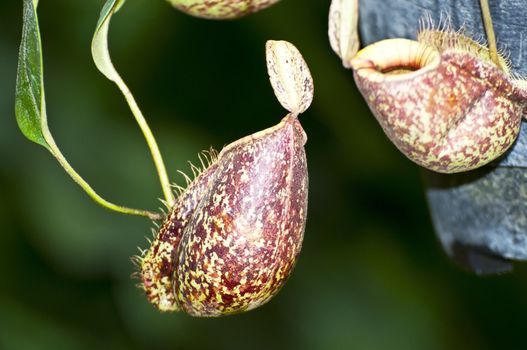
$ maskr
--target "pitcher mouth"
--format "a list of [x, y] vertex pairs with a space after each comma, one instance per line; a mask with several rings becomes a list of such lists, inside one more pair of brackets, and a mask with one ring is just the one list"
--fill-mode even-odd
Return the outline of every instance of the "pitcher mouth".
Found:
[[416, 41], [405, 39], [387, 39], [368, 46], [357, 53], [350, 63], [351, 67], [356, 73], [375, 81], [406, 79], [411, 75], [420, 74], [424, 71], [430, 70], [436, 67], [441, 61], [441, 56], [438, 50], [431, 46]]

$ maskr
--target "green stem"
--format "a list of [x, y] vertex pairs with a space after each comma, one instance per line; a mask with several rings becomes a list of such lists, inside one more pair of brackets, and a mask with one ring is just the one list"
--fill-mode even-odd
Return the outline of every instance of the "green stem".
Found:
[[117, 75], [114, 80], [114, 81], [123, 94], [145, 138], [154, 162], [159, 178], [165, 199], [169, 207], [173, 207], [175, 200], [166, 169], [163, 159], [156, 141], [150, 128], [131, 92], [119, 75]]
[[480, 4], [484, 26], [486, 32], [487, 40], [489, 48], [490, 56], [491, 60], [500, 68], [502, 68], [499, 59], [495, 35], [493, 27], [492, 19], [488, 2], [488, 0], [480, 0]]
[[171, 207], [175, 204], [175, 199], [165, 166], [158, 146], [152, 132], [132, 94], [129, 89], [112, 64], [108, 46], [108, 34], [111, 17], [124, 4], [125, 0], [108, 0], [105, 5], [101, 13], [92, 41], [92, 54], [95, 64], [101, 73], [116, 84], [123, 94], [143, 134], [148, 146], [155, 165], [167, 206]]
[[73, 168], [67, 161], [59, 149], [49, 131], [47, 128], [43, 129], [44, 137], [49, 146], [51, 152], [55, 157], [63, 168], [70, 176], [92, 199], [105, 208], [124, 214], [147, 217], [153, 220], [158, 220], [162, 218], [160, 214], [144, 210], [129, 208], [111, 203], [99, 196], [95, 191]]

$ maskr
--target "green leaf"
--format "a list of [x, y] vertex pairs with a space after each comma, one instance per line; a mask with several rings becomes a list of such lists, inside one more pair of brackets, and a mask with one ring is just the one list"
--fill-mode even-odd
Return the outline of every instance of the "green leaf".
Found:
[[36, 9], [39, 0], [24, 0], [23, 5], [23, 26], [17, 73], [15, 108], [15, 112], [18, 125], [22, 132], [28, 139], [49, 149], [49, 145], [46, 139], [45, 134], [49, 132], [47, 128], [47, 119], [45, 111], [43, 76], [42, 49]]
[[108, 33], [109, 25], [112, 15], [119, 10], [126, 0], [108, 0], [101, 11], [99, 19], [92, 42], [92, 53], [93, 59], [98, 69], [110, 80], [115, 82], [121, 79], [120, 77], [112, 64], [108, 48]]

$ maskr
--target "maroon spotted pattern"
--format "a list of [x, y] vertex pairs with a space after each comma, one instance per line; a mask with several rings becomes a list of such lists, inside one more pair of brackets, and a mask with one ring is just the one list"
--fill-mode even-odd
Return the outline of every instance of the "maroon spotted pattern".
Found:
[[372, 79], [367, 69], [363, 70], [359, 69], [354, 72], [356, 83], [374, 115], [389, 138], [408, 158], [421, 165], [435, 171], [449, 173], [470, 170], [486, 164], [503, 154], [514, 142], [519, 132], [519, 128], [526, 102], [526, 92], [512, 83], [509, 77], [493, 65], [482, 61], [475, 56], [454, 50], [442, 52], [440, 63], [433, 69], [424, 69], [404, 75], [394, 76], [386, 75], [386, 79]]
[[256, 12], [269, 6], [280, 0], [206, 0], [184, 1], [170, 0], [174, 6], [184, 12], [197, 17], [217, 19], [232, 19], [237, 18]]
[[175, 286], [178, 303], [189, 314], [203, 316], [215, 316], [235, 313], [254, 308], [264, 303], [277, 293], [291, 272], [301, 247], [307, 212], [307, 190], [308, 186], [306, 160], [303, 145], [306, 138], [296, 117], [286, 117], [278, 126], [264, 131], [227, 147], [219, 156], [217, 169], [206, 193], [185, 230], [180, 246], [175, 277]]

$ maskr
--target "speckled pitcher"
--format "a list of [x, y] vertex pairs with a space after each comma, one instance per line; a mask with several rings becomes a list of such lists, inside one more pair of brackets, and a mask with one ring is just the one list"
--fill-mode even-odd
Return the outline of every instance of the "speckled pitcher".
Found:
[[[446, 252], [452, 259], [478, 274], [497, 273], [512, 270], [512, 260], [527, 260], [527, 168], [527, 126], [524, 120], [518, 139], [509, 152], [493, 163], [474, 171], [450, 175], [441, 174], [423, 170], [427, 196], [435, 229]], [[451, 0], [447, 1], [427, 0], [406, 1], [400, 0], [360, 0], [360, 27], [362, 44], [365, 46], [381, 39], [401, 37], [415, 39], [419, 26], [419, 18], [430, 15], [437, 24], [448, 15], [454, 30], [464, 26], [469, 34], [485, 38], [479, 2]], [[527, 77], [527, 4], [520, 0], [491, 0], [490, 6], [499, 48], [509, 53], [513, 72]]]

